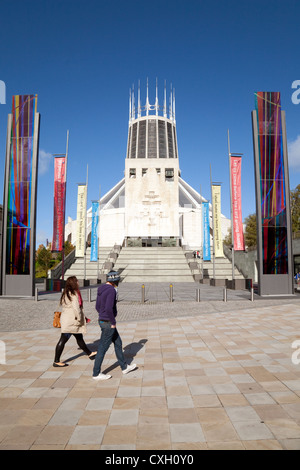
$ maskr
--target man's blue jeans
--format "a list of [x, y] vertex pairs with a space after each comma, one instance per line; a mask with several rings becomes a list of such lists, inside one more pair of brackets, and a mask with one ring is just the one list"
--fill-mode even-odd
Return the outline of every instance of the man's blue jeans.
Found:
[[112, 342], [114, 345], [115, 353], [119, 363], [122, 370], [126, 369], [127, 365], [124, 357], [122, 345], [122, 341], [116, 328], [111, 328], [111, 322], [104, 322], [99, 320], [99, 324], [101, 329], [101, 335], [100, 339], [97, 353], [94, 364], [93, 373], [93, 377], [99, 375], [104, 357]]

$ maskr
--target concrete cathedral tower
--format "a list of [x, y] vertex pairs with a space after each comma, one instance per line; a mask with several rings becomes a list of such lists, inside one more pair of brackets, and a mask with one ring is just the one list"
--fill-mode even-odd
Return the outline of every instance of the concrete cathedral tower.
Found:
[[[158, 98], [158, 88], [156, 80], [155, 100], [149, 100], [149, 88], [147, 79], [146, 95], [142, 105], [140, 89], [140, 83], [138, 87], [137, 96], [133, 86], [129, 93], [129, 119], [127, 149], [125, 164], [125, 176], [110, 190], [101, 199], [99, 241], [99, 247], [110, 247], [115, 244], [123, 246], [185, 246], [189, 249], [199, 249], [201, 245], [201, 204], [206, 200], [180, 176], [176, 127], [175, 108], [175, 89], [171, 87], [167, 98], [166, 82], [164, 86], [164, 94], [161, 107]], [[69, 217], [64, 238], [76, 245], [76, 221]], [[222, 215], [221, 220], [222, 234], [225, 238], [231, 221]], [[87, 212], [87, 238], [90, 238], [92, 214], [91, 207]]]
[[179, 235], [178, 210], [179, 202], [178, 179], [180, 175], [176, 132], [175, 109], [175, 91], [171, 87], [168, 110], [166, 98], [166, 83], [164, 90], [164, 102], [162, 107], [159, 107], [157, 81], [155, 102], [152, 106], [149, 101], [148, 84], [147, 80], [146, 104], [142, 107], [140, 96], [140, 85], [138, 89], [138, 99], [136, 108], [134, 90], [130, 90], [129, 109], [129, 123], [127, 153], [125, 164], [125, 238], [129, 244], [138, 238], [147, 239], [147, 245], [157, 245], [162, 243], [162, 238], [167, 238], [172, 240], [174, 244], [178, 244]]

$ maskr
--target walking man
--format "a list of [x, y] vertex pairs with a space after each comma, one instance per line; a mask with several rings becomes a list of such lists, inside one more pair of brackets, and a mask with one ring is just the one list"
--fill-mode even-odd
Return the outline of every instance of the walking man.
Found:
[[101, 366], [105, 355], [112, 342], [114, 345], [115, 353], [123, 373], [124, 375], [137, 368], [136, 364], [127, 365], [124, 357], [121, 338], [116, 327], [117, 305], [117, 287], [120, 280], [120, 276], [118, 272], [114, 271], [110, 271], [107, 276], [107, 282], [99, 286], [97, 294], [96, 309], [99, 314], [99, 323], [101, 330], [101, 335], [93, 370], [93, 380], [106, 380], [112, 377], [110, 375], [101, 373]]

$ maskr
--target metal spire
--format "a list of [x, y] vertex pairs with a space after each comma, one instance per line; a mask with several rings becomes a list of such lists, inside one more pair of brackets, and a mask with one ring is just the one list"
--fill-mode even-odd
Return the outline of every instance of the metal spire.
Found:
[[134, 85], [133, 83], [132, 98], [132, 118], [134, 121], [135, 117], [135, 102], [134, 89]]
[[169, 119], [172, 120], [172, 114], [173, 116], [172, 109], [172, 82], [170, 86], [171, 90], [170, 93], [169, 108]]
[[138, 118], [142, 117], [141, 116], [141, 111], [140, 96], [140, 79], [138, 82]]
[[155, 107], [156, 115], [158, 115], [158, 107], [159, 109], [158, 100], [158, 92], [157, 77], [156, 79], [156, 94]]
[[167, 106], [167, 101], [166, 80], [164, 80], [164, 93], [163, 106], [159, 107], [158, 86], [158, 78], [156, 78], [156, 89], [155, 102], [152, 106], [149, 101], [149, 80], [147, 76], [146, 98], [146, 102], [144, 107], [141, 103], [140, 80], [138, 80], [137, 106], [135, 104], [135, 99], [134, 82], [129, 90], [129, 121], [130, 123], [136, 119], [141, 117], [145, 115], [149, 116], [154, 110], [157, 117], [160, 113], [165, 118], [169, 119], [175, 123], [176, 122], [175, 109], [175, 90], [171, 82], [170, 88], [169, 102]]
[[173, 117], [175, 123], [175, 87], [173, 90]]
[[166, 81], [165, 79], [164, 86], [164, 100], [163, 113], [165, 118], [167, 118], [167, 112], [166, 97]]
[[149, 106], [148, 88], [148, 76], [147, 79], [147, 90], [146, 105], [146, 114], [148, 117], [149, 113], [150, 104]]

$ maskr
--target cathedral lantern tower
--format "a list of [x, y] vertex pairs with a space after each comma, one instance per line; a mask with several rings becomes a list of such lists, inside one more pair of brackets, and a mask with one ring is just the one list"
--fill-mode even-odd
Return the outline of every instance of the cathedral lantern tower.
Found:
[[149, 101], [148, 84], [147, 80], [146, 102], [144, 106], [141, 105], [140, 92], [140, 85], [138, 89], [137, 106], [134, 90], [130, 90], [129, 105], [129, 122], [127, 152], [125, 164], [125, 238], [129, 242], [140, 238], [148, 240], [147, 245], [161, 244], [162, 239], [170, 239], [170, 244], [178, 244], [179, 236], [179, 216], [178, 212], [179, 202], [179, 194], [178, 187], [180, 175], [176, 131], [175, 108], [175, 90], [171, 88], [168, 108], [166, 94], [166, 83], [164, 89], [164, 99], [163, 106], [159, 107], [157, 81], [155, 102], [152, 106]]
[[[171, 86], [168, 98], [165, 83], [163, 93], [162, 106], [159, 105], [157, 81], [155, 98], [149, 99], [148, 81], [147, 80], [146, 95], [142, 103], [139, 84], [137, 92], [132, 89], [129, 95], [129, 118], [127, 148], [125, 163], [124, 177], [101, 198], [99, 241], [99, 247], [110, 247], [115, 244], [123, 246], [183, 246], [190, 250], [199, 249], [201, 245], [201, 238], [202, 202], [206, 200], [182, 178], [180, 174], [178, 153], [175, 110], [175, 90]], [[76, 221], [69, 217], [64, 236], [76, 245]], [[226, 217], [221, 215], [222, 234], [225, 238], [231, 222]], [[87, 212], [87, 237], [90, 237], [92, 222], [92, 207]]]

